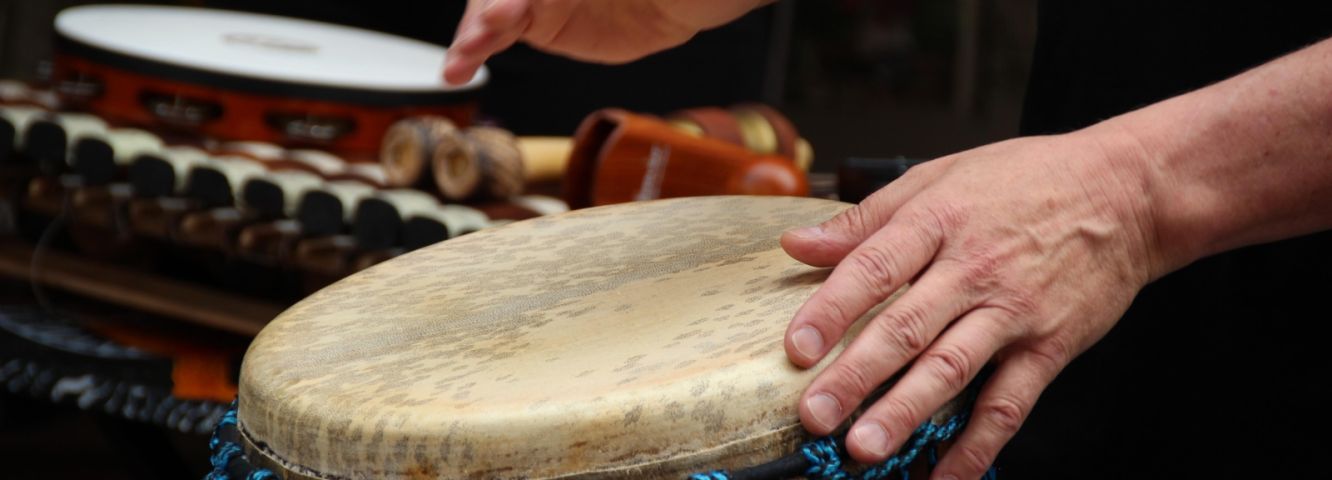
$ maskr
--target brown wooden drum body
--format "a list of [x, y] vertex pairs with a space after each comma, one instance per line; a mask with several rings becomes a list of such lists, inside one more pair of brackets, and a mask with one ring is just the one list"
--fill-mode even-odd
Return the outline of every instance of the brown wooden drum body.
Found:
[[807, 437], [797, 417], [797, 399], [821, 366], [803, 371], [786, 360], [781, 337], [793, 313], [826, 277], [828, 270], [805, 266], [785, 255], [776, 241], [783, 230], [825, 220], [850, 205], [824, 200], [789, 197], [711, 197], [666, 200], [588, 209], [493, 228], [428, 247], [361, 272], [307, 298], [271, 322], [250, 346], [241, 373], [238, 423], [250, 459], [292, 478], [679, 478], [696, 471], [751, 466], [789, 454]]

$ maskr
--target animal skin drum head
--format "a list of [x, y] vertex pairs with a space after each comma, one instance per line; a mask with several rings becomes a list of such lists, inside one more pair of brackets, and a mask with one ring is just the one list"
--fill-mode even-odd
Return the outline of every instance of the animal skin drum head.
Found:
[[751, 466], [786, 455], [807, 438], [795, 409], [801, 393], [823, 365], [805, 371], [790, 364], [783, 350], [783, 334], [792, 315], [828, 276], [829, 269], [809, 267], [787, 256], [777, 242], [782, 231], [827, 220], [850, 205], [838, 202], [796, 197], [696, 197], [599, 207], [519, 222], [452, 239], [394, 259], [347, 278], [303, 300], [279, 316], [260, 333], [245, 356], [240, 383], [239, 426], [249, 455], [293, 478], [680, 478], [695, 470]]
[[276, 16], [231, 11], [178, 7], [137, 5], [95, 5], [66, 9], [56, 17], [55, 28], [61, 36], [93, 47], [128, 56], [184, 67], [263, 80], [331, 87], [418, 93], [474, 89], [486, 83], [488, 73], [484, 66], [467, 84], [455, 86], [444, 85], [441, 74], [446, 53], [443, 47], [402, 37], [350, 27]]

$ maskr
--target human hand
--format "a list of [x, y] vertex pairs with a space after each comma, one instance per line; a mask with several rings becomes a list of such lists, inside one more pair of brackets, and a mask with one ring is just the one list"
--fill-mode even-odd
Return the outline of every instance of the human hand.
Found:
[[538, 49], [580, 60], [605, 63], [623, 63], [682, 44], [700, 31], [722, 25], [772, 0], [469, 0], [445, 64], [444, 77], [449, 83], [460, 84], [468, 81], [487, 58], [521, 40]]
[[949, 156], [917, 166], [861, 203], [817, 227], [789, 231], [781, 238], [784, 249], [797, 260], [816, 266], [837, 266], [825, 283], [792, 318], [784, 343], [790, 360], [804, 368], [816, 364], [859, 317], [909, 282], [913, 284], [894, 302], [878, 313], [807, 389], [798, 408], [806, 429], [818, 435], [831, 433], [880, 385], [901, 369], [906, 372], [847, 432], [846, 447], [859, 462], [879, 462], [901, 446], [915, 428], [962, 391], [990, 360], [997, 366], [979, 395], [969, 424], [934, 469], [933, 479], [979, 478], [989, 467], [1002, 447], [1017, 431], [1045, 387], [1075, 357], [1107, 333], [1145, 283], [1165, 272], [1167, 262], [1160, 257], [1144, 181], [1146, 164], [1134, 139], [1111, 127], [1099, 126], [1066, 135], [1014, 139]]

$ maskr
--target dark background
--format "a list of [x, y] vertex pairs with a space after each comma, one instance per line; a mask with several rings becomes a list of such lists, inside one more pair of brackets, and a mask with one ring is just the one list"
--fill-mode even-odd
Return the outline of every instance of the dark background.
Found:
[[[493, 76], [483, 104], [484, 114], [521, 134], [568, 134], [586, 113], [611, 105], [659, 114], [685, 107], [763, 100], [785, 110], [816, 149], [815, 172], [831, 172], [845, 158], [905, 156], [924, 159], [1017, 135], [1024, 100], [1030, 108], [1026, 134], [1066, 131], [1116, 113], [1207, 84], [1321, 37], [1303, 35], [1330, 21], [1332, 12], [1300, 9], [1319, 2], [1250, 2], [1242, 10], [1211, 2], [1044, 2], [1043, 21], [1061, 16], [1060, 29], [1044, 29], [1036, 68], [1042, 81], [1024, 98], [1037, 28], [1036, 0], [785, 0], [730, 25], [704, 33], [685, 46], [624, 66], [587, 65], [549, 56], [520, 46], [490, 61]], [[1332, 246], [1325, 235], [1213, 257], [1151, 285], [1109, 337], [1073, 364], [1045, 394], [1030, 421], [999, 462], [1002, 478], [1327, 478], [1325, 458], [1328, 360], [1319, 331], [1330, 315], [1319, 301], [1332, 291]], [[173, 478], [202, 475], [203, 438], [176, 434], [0, 393], [0, 478]], [[463, 5], [461, 0], [290, 1], [226, 0], [185, 3], [291, 15], [359, 26], [447, 45]], [[0, 0], [0, 77], [34, 78], [50, 53], [50, 22], [58, 8], [87, 2], [47, 0]], [[0, 302], [26, 302], [26, 285], [3, 283]]]

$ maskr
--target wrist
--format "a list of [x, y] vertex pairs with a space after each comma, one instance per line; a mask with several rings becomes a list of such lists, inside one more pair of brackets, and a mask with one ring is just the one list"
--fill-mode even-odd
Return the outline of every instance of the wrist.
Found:
[[1176, 234], [1166, 223], [1170, 215], [1161, 208], [1171, 200], [1165, 198], [1170, 190], [1162, 168], [1161, 149], [1151, 137], [1143, 134], [1144, 125], [1135, 125], [1131, 119], [1117, 117], [1072, 133], [1089, 139], [1100, 154], [1098, 158], [1105, 177], [1110, 179], [1117, 193], [1108, 199], [1114, 204], [1128, 241], [1136, 246], [1132, 251], [1142, 268], [1145, 281], [1152, 281], [1192, 261], [1193, 245], [1185, 240], [1189, 237]]
[[1090, 127], [1115, 140], [1106, 142], [1121, 145], [1115, 152], [1121, 157], [1120, 164], [1140, 188], [1140, 210], [1144, 215], [1155, 257], [1151, 278], [1156, 279], [1203, 257], [1237, 246], [1232, 244], [1237, 233], [1240, 205], [1232, 204], [1237, 199], [1227, 196], [1219, 186], [1210, 167], [1224, 162], [1225, 158], [1237, 155], [1238, 143], [1224, 123], [1226, 117], [1213, 110], [1214, 105], [1198, 91], [1115, 117]]

